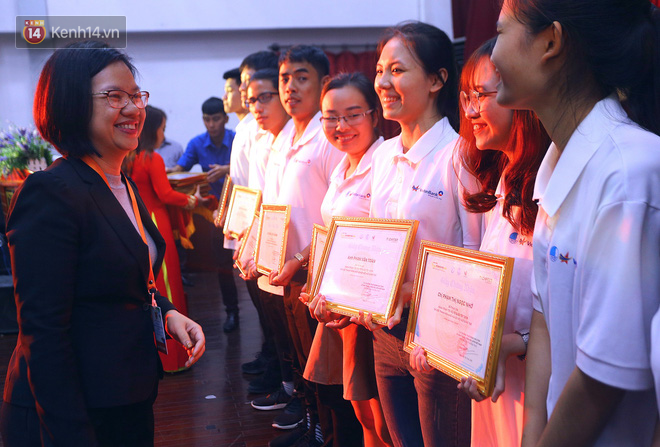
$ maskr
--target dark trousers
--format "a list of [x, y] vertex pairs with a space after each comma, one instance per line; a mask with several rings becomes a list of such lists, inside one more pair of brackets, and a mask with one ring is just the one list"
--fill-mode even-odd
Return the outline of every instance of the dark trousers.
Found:
[[288, 330], [286, 313], [285, 311], [283, 297], [266, 292], [259, 289], [260, 302], [264, 316], [265, 322], [271, 333], [283, 382], [289, 382], [293, 381], [294, 359], [293, 343]]
[[392, 329], [396, 335], [384, 330], [374, 331], [374, 348], [375, 370], [379, 394], [385, 418], [395, 447], [421, 446], [454, 447], [465, 447], [470, 446], [471, 402], [465, 393], [457, 389], [457, 381], [435, 369], [428, 372], [416, 371], [411, 368], [409, 362], [409, 354], [403, 350], [403, 336], [408, 318], [404, 318], [401, 324]]
[[[108, 408], [88, 409], [88, 415], [99, 447], [154, 447], [154, 422], [153, 405], [157, 392], [147, 401], [127, 405]], [[4, 445], [8, 447], [53, 447], [57, 445], [77, 445], [74, 439], [61, 441], [56, 444], [49, 438], [46, 430], [41, 425], [36, 409], [18, 406], [3, 402], [0, 417], [0, 430]]]
[[238, 312], [238, 293], [233, 274], [233, 250], [223, 248], [224, 238], [223, 229], [214, 226], [212, 231], [213, 237], [213, 244], [220, 288], [226, 312], [231, 313]]
[[269, 360], [269, 369], [271, 359], [276, 365], [277, 361], [277, 354], [273, 331], [271, 326], [267, 321], [261, 296], [261, 292], [257, 284], [257, 279], [245, 281], [246, 287], [252, 302], [257, 312], [264, 339], [261, 350], [263, 357]]

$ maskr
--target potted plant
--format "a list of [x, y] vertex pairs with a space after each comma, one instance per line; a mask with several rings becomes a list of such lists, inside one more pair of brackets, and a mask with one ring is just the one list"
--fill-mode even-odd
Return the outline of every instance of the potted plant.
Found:
[[14, 192], [29, 174], [35, 171], [45, 169], [52, 161], [51, 145], [40, 136], [36, 129], [29, 129], [10, 125], [7, 131], [0, 132], [0, 198], [4, 215], [6, 214]]

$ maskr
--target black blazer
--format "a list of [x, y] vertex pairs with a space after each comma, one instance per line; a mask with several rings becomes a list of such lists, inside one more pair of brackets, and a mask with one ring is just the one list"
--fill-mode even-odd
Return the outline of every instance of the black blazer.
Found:
[[[4, 392], [4, 400], [20, 406], [33, 407], [37, 401], [42, 425], [51, 435], [56, 445], [93, 445], [93, 437], [86, 409], [118, 406], [143, 401], [153, 395], [157, 385], [160, 363], [155, 345], [150, 312], [150, 298], [147, 292], [148, 268], [148, 248], [105, 182], [94, 170], [78, 159], [60, 159], [45, 171], [31, 174], [14, 196], [8, 217], [7, 234], [12, 262], [19, 326], [17, 345], [10, 361]], [[158, 256], [154, 265], [160, 267], [165, 249], [165, 243], [138, 195], [141, 220], [158, 247]], [[158, 296], [157, 301], [164, 314], [174, 308], [166, 298]]]

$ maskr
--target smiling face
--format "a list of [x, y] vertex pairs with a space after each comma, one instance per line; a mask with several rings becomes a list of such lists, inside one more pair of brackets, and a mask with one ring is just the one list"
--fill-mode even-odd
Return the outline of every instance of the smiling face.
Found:
[[438, 77], [428, 75], [422, 66], [400, 38], [394, 37], [385, 44], [381, 52], [377, 65], [374, 85], [382, 105], [384, 118], [397, 121], [401, 124], [413, 123], [421, 118], [427, 113], [433, 113], [435, 94], [441, 87]]
[[[499, 106], [493, 95], [479, 97], [480, 105], [478, 113], [468, 102], [467, 110], [462, 110], [466, 118], [470, 121], [477, 148], [483, 150], [498, 150], [506, 152], [506, 148], [512, 123], [513, 111]], [[494, 92], [499, 82], [499, 77], [488, 57], [484, 55], [475, 68], [469, 88], [478, 92]]]
[[[360, 124], [348, 125], [344, 119], [340, 119], [335, 127], [323, 126], [326, 137], [331, 144], [341, 151], [350, 155], [360, 156], [367, 151], [376, 138], [375, 128], [377, 123], [375, 111], [365, 116]], [[322, 99], [322, 113], [324, 117], [335, 116], [333, 117], [355, 115], [368, 111], [369, 107], [366, 100], [360, 91], [351, 85], [340, 88], [329, 90]]]
[[245, 103], [241, 99], [241, 93], [238, 85], [235, 79], [230, 78], [225, 81], [223, 101], [224, 109], [226, 114], [233, 113], [243, 113], [245, 110], [243, 104]]
[[[129, 100], [128, 104], [121, 109], [111, 108], [105, 96], [93, 96], [92, 115], [89, 126], [89, 137], [96, 150], [103, 156], [122, 156], [138, 147], [138, 138], [142, 130], [145, 118], [145, 110], [137, 108], [133, 102]], [[123, 90], [131, 94], [137, 93], [139, 89], [129, 68], [120, 60], [109, 65], [94, 76], [91, 80], [92, 93], [96, 93], [109, 90]]]
[[[280, 129], [285, 125], [289, 118], [280, 101], [277, 95], [273, 95], [268, 102], [264, 104], [258, 101], [250, 104], [250, 111], [254, 116], [259, 126], [263, 130], [270, 131], [278, 134]], [[273, 92], [277, 92], [277, 86], [274, 86], [270, 80], [255, 80], [250, 82], [247, 91], [247, 97], [251, 99], [257, 99], [262, 93]]]
[[504, 106], [517, 109], [533, 109], [538, 95], [547, 90], [547, 85], [543, 78], [547, 76], [541, 66], [542, 42], [538, 37], [530, 34], [526, 26], [516, 19], [510, 6], [510, 1], [505, 1], [498, 19], [497, 26], [498, 35], [491, 59], [500, 76], [500, 81], [497, 86], [498, 93], [497, 98], [498, 103]]
[[310, 63], [304, 62], [297, 62], [285, 61], [280, 65], [279, 72], [279, 89], [280, 99], [286, 111], [294, 120], [301, 121], [305, 121], [312, 118], [319, 111], [319, 104], [323, 81], [319, 77], [317, 70]]

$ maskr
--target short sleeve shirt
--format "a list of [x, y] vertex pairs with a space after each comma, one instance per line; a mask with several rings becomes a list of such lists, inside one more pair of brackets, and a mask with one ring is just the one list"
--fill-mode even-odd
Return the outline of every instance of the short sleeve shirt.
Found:
[[355, 170], [348, 178], [344, 178], [349, 165], [349, 158], [345, 155], [332, 174], [329, 187], [321, 206], [321, 212], [324, 225], [328, 227], [333, 216], [369, 217], [371, 190], [371, 164], [373, 154], [378, 146], [383, 142], [383, 138], [379, 137], [364, 154]]
[[598, 103], [576, 129], [562, 153], [552, 144], [539, 168], [534, 195], [539, 201], [539, 211], [534, 233], [534, 288], [539, 293], [534, 302], [535, 309], [543, 313], [550, 336], [552, 369], [547, 400], [548, 415], [551, 414], [570, 375], [576, 366], [591, 378], [611, 386], [628, 390], [594, 446], [649, 445], [657, 416], [650, 363], [650, 343], [651, 321], [660, 304], [660, 138], [631, 122], [615, 97], [608, 97]]
[[[225, 129], [223, 141], [219, 148], [213, 143], [207, 131], [199, 135], [190, 140], [184, 153], [178, 161], [177, 164], [184, 168], [184, 170], [189, 170], [194, 164], [200, 164], [204, 172], [209, 172], [211, 164], [226, 165], [230, 164], [231, 148], [235, 133], [229, 129]], [[212, 194], [218, 198], [221, 196], [224, 181], [224, 177], [210, 184]]]
[[463, 170], [457, 157], [454, 153], [457, 137], [447, 118], [443, 118], [430, 129], [404, 154], [400, 136], [385, 141], [374, 153], [372, 163], [372, 179], [370, 216], [378, 218], [407, 219], [417, 219], [419, 223], [405, 278], [406, 281], [413, 281], [420, 244], [422, 239], [463, 247], [478, 249], [481, 239], [482, 215], [467, 212], [461, 203], [462, 187], [469, 185], [474, 188], [474, 179]]

